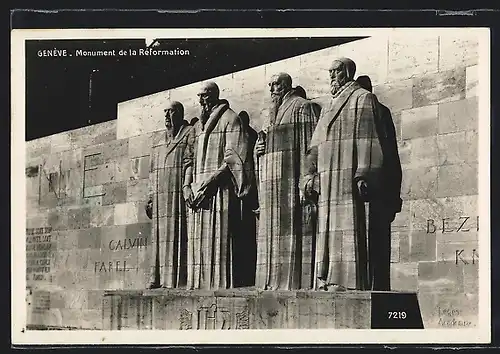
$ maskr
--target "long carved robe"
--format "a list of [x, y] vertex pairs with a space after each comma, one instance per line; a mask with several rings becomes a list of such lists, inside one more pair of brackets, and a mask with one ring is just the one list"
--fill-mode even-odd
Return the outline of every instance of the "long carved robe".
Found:
[[277, 112], [275, 120], [267, 129], [265, 154], [259, 158], [260, 170], [260, 185], [259, 196], [260, 206], [259, 229], [257, 241], [257, 256], [256, 287], [263, 289], [288, 289], [311, 288], [312, 260], [312, 250], [314, 242], [314, 229], [305, 224], [312, 219], [306, 213], [300, 202], [299, 183], [306, 165], [305, 157], [316, 122], [316, 117], [313, 107], [313, 103], [300, 97], [292, 90], [284, 99]]
[[229, 288], [245, 285], [240, 272], [246, 265], [235, 256], [242, 252], [241, 246], [246, 238], [255, 236], [248, 233], [242, 222], [242, 199], [248, 194], [253, 180], [253, 172], [247, 163], [248, 149], [248, 135], [239, 118], [235, 112], [229, 108], [229, 104], [223, 100], [213, 109], [211, 114], [198, 136], [195, 151], [195, 160], [192, 189], [195, 194], [202, 183], [218, 171], [222, 172], [220, 176], [217, 190], [214, 196], [197, 211], [190, 211], [190, 233], [188, 243], [188, 288], [199, 289], [208, 289]]
[[169, 141], [163, 140], [163, 144], [153, 147], [151, 158], [150, 181], [149, 197], [153, 200], [152, 245], [153, 252], [152, 259], [155, 265], [152, 274], [151, 282], [168, 288], [186, 286], [187, 276], [187, 213], [182, 191], [182, 187], [186, 177], [186, 173], [193, 160], [192, 151], [195, 135], [191, 126], [185, 121], [175, 137]]
[[[385, 215], [384, 204], [385, 183], [383, 181], [383, 161], [384, 155], [377, 127], [381, 121], [379, 104], [374, 95], [362, 88], [356, 82], [350, 82], [336, 98], [331, 98], [322, 108], [319, 120], [311, 142], [311, 161], [315, 161], [319, 180], [317, 185], [319, 194], [318, 209], [318, 233], [315, 260], [315, 279], [321, 278], [328, 284], [337, 284], [345, 287], [366, 290], [373, 288], [373, 261], [378, 251], [379, 219]], [[366, 181], [371, 198], [369, 203], [364, 203], [361, 199], [356, 185], [359, 179]]]

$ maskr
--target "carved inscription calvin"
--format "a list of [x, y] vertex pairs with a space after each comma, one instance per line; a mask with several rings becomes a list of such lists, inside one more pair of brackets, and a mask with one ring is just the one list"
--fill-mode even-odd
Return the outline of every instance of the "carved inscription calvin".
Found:
[[139, 248], [146, 247], [147, 245], [147, 238], [139, 237], [138, 238], [130, 239], [130, 238], [114, 240], [110, 240], [109, 245], [108, 245], [110, 250], [112, 251], [123, 250], [127, 250], [135, 248]]
[[209, 306], [202, 306], [197, 309], [195, 319], [192, 312], [186, 309], [181, 310], [179, 316], [180, 329], [182, 330], [193, 329], [193, 320], [196, 319], [196, 325], [195, 329], [200, 330], [227, 329], [249, 329], [249, 317], [248, 308], [242, 308], [240, 312], [233, 313], [230, 309], [218, 306], [215, 303]]

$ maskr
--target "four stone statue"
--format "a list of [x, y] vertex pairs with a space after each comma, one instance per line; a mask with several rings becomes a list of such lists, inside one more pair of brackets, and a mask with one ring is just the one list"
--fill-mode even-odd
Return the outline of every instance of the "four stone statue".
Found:
[[401, 172], [394, 126], [389, 109], [381, 104], [371, 90], [370, 78], [360, 77], [354, 82], [356, 66], [351, 59], [341, 58], [333, 61], [330, 70], [331, 95], [320, 103], [306, 98], [306, 92], [301, 86], [293, 87], [291, 77], [284, 72], [273, 76], [270, 83], [271, 103], [268, 120], [259, 134], [250, 127], [248, 114], [243, 110], [238, 116], [231, 108], [228, 101], [219, 97], [219, 87], [213, 82], [205, 83], [198, 95], [202, 114], [190, 123], [184, 121], [182, 104], [175, 102], [166, 107], [166, 143], [155, 148], [152, 154], [150, 200], [147, 207], [148, 216], [153, 219], [155, 264], [151, 287], [199, 289], [213, 289], [254, 286], [259, 289], [270, 290], [314, 289], [331, 291], [360, 290], [390, 290], [390, 225], [401, 206], [400, 192]]

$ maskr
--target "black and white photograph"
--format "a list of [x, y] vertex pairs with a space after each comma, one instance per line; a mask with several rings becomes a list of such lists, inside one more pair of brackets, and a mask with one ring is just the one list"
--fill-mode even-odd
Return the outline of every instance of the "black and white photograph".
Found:
[[12, 197], [12, 252], [13, 340], [21, 344], [376, 343], [487, 343], [490, 339], [490, 233], [489, 229], [490, 35], [486, 28], [381, 28], [263, 29], [172, 29], [12, 30]]

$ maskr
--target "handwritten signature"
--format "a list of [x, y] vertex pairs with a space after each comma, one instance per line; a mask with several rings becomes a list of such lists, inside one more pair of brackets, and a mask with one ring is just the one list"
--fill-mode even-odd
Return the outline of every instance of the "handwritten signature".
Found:
[[458, 309], [450, 307], [451, 308], [446, 308], [438, 307], [437, 309], [439, 320], [438, 325], [442, 327], [469, 327], [473, 326], [471, 321], [461, 318], [461, 311]]

